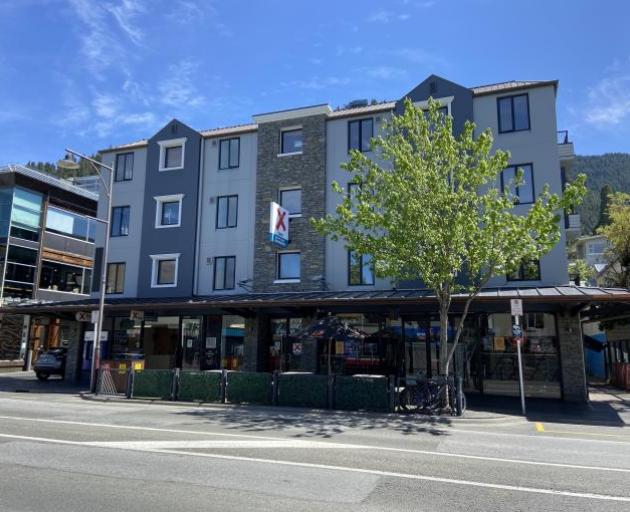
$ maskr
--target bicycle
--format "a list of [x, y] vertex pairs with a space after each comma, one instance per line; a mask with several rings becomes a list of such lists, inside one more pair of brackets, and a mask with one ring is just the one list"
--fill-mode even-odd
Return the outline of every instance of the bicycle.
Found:
[[[453, 376], [439, 376], [428, 378], [422, 373], [416, 378], [416, 384], [406, 386], [400, 395], [400, 407], [406, 412], [421, 412], [427, 414], [435, 414], [445, 409], [450, 409], [452, 415], [457, 415], [456, 398], [456, 390], [455, 381]], [[466, 408], [466, 399], [465, 394], [461, 391], [461, 409], [460, 413], [462, 416]]]

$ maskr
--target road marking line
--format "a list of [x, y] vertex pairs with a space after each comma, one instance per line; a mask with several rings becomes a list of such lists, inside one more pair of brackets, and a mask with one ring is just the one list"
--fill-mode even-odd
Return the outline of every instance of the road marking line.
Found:
[[589, 436], [608, 437], [612, 437], [616, 438], [627, 439], [630, 443], [630, 436], [626, 435], [611, 434], [603, 433], [585, 432], [581, 432], [554, 430], [545, 430], [546, 433], [563, 434], [568, 434], [582, 436]]
[[539, 432], [545, 432], [545, 430], [542, 423], [538, 422], [536, 422], [535, 425], [536, 430]]
[[364, 446], [338, 443], [331, 443], [318, 441], [287, 439], [288, 440], [279, 439], [274, 441], [268, 440], [213, 440], [191, 441], [115, 441], [93, 442], [84, 442], [86, 446], [135, 450], [141, 451], [149, 449], [213, 449], [265, 448], [269, 449], [276, 448], [323, 449], [364, 449]]
[[[483, 488], [487, 488], [529, 493], [570, 497], [607, 501], [630, 502], [630, 497], [577, 492], [502, 484], [438, 477], [426, 475], [409, 474], [369, 469], [310, 463], [238, 456], [189, 452], [177, 450], [146, 449], [137, 451], [159, 454], [166, 454], [201, 457], [215, 459], [249, 462], [307, 468], [375, 475], [385, 477], [425, 481]], [[86, 447], [93, 447], [88, 443], [36, 437], [0, 434], [0, 437], [13, 438], [59, 444], [67, 444]]]
[[[353, 444], [345, 444], [354, 449], [360, 449], [406, 453], [442, 457], [514, 464], [595, 471], [630, 473], [630, 468], [621, 468], [570, 464], [520, 459], [514, 459], [454, 453], [415, 449]], [[247, 434], [235, 434], [213, 433], [167, 429], [162, 429], [147, 427], [112, 425], [84, 422], [75, 422], [63, 420], [37, 419], [23, 418], [27, 421], [41, 421], [49, 423], [77, 424], [81, 425], [109, 427], [121, 429], [142, 430], [176, 433], [184, 433], [236, 437], [254, 439], [261, 439], [276, 442], [284, 440], [274, 437], [251, 436]], [[128, 441], [96, 442], [76, 442], [85, 446], [90, 445], [111, 448], [122, 448], [135, 444], [148, 443], [159, 443], [168, 444], [170, 441]], [[8, 434], [0, 434], [0, 437], [34, 440], [40, 440], [46, 442], [56, 442], [51, 438], [33, 438]], [[322, 445], [319, 449], [335, 449], [342, 443], [318, 442]], [[174, 441], [169, 443], [177, 443], [184, 442], [199, 443], [196, 441]], [[76, 443], [71, 441], [60, 440], [61, 443]], [[0, 416], [0, 419], [9, 417]], [[209, 441], [216, 443], [220, 441]]]

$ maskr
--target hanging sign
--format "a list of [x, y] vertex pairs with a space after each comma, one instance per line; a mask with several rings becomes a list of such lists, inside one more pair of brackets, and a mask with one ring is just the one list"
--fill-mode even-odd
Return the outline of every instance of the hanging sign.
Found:
[[274, 202], [270, 202], [270, 214], [269, 239], [272, 243], [281, 247], [287, 247], [289, 242], [289, 211]]
[[511, 315], [514, 316], [522, 316], [523, 314], [523, 308], [522, 299], [511, 299], [510, 301], [511, 311]]

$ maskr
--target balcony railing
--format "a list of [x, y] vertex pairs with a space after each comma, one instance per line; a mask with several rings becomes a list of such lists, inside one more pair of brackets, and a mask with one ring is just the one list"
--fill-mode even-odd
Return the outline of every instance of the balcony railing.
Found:
[[557, 143], [560, 144], [566, 144], [570, 143], [569, 137], [568, 130], [561, 130], [557, 131]]

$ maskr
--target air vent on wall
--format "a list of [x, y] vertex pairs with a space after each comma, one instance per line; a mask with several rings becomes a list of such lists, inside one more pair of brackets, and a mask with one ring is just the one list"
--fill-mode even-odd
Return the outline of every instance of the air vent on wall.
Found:
[[437, 92], [437, 83], [436, 81], [432, 81], [429, 85], [429, 90], [430, 94], [433, 94]]
[[178, 129], [176, 122], [175, 124], [174, 122], [171, 126], [171, 133], [177, 133]]
[[209, 197], [209, 204], [213, 204], [215, 203], [215, 199], [217, 199], [213, 196]]
[[217, 140], [212, 140], [212, 146], [215, 147], [217, 146]]
[[206, 260], [207, 265], [212, 265], [213, 261], [213, 258], [211, 257], [207, 257]]

